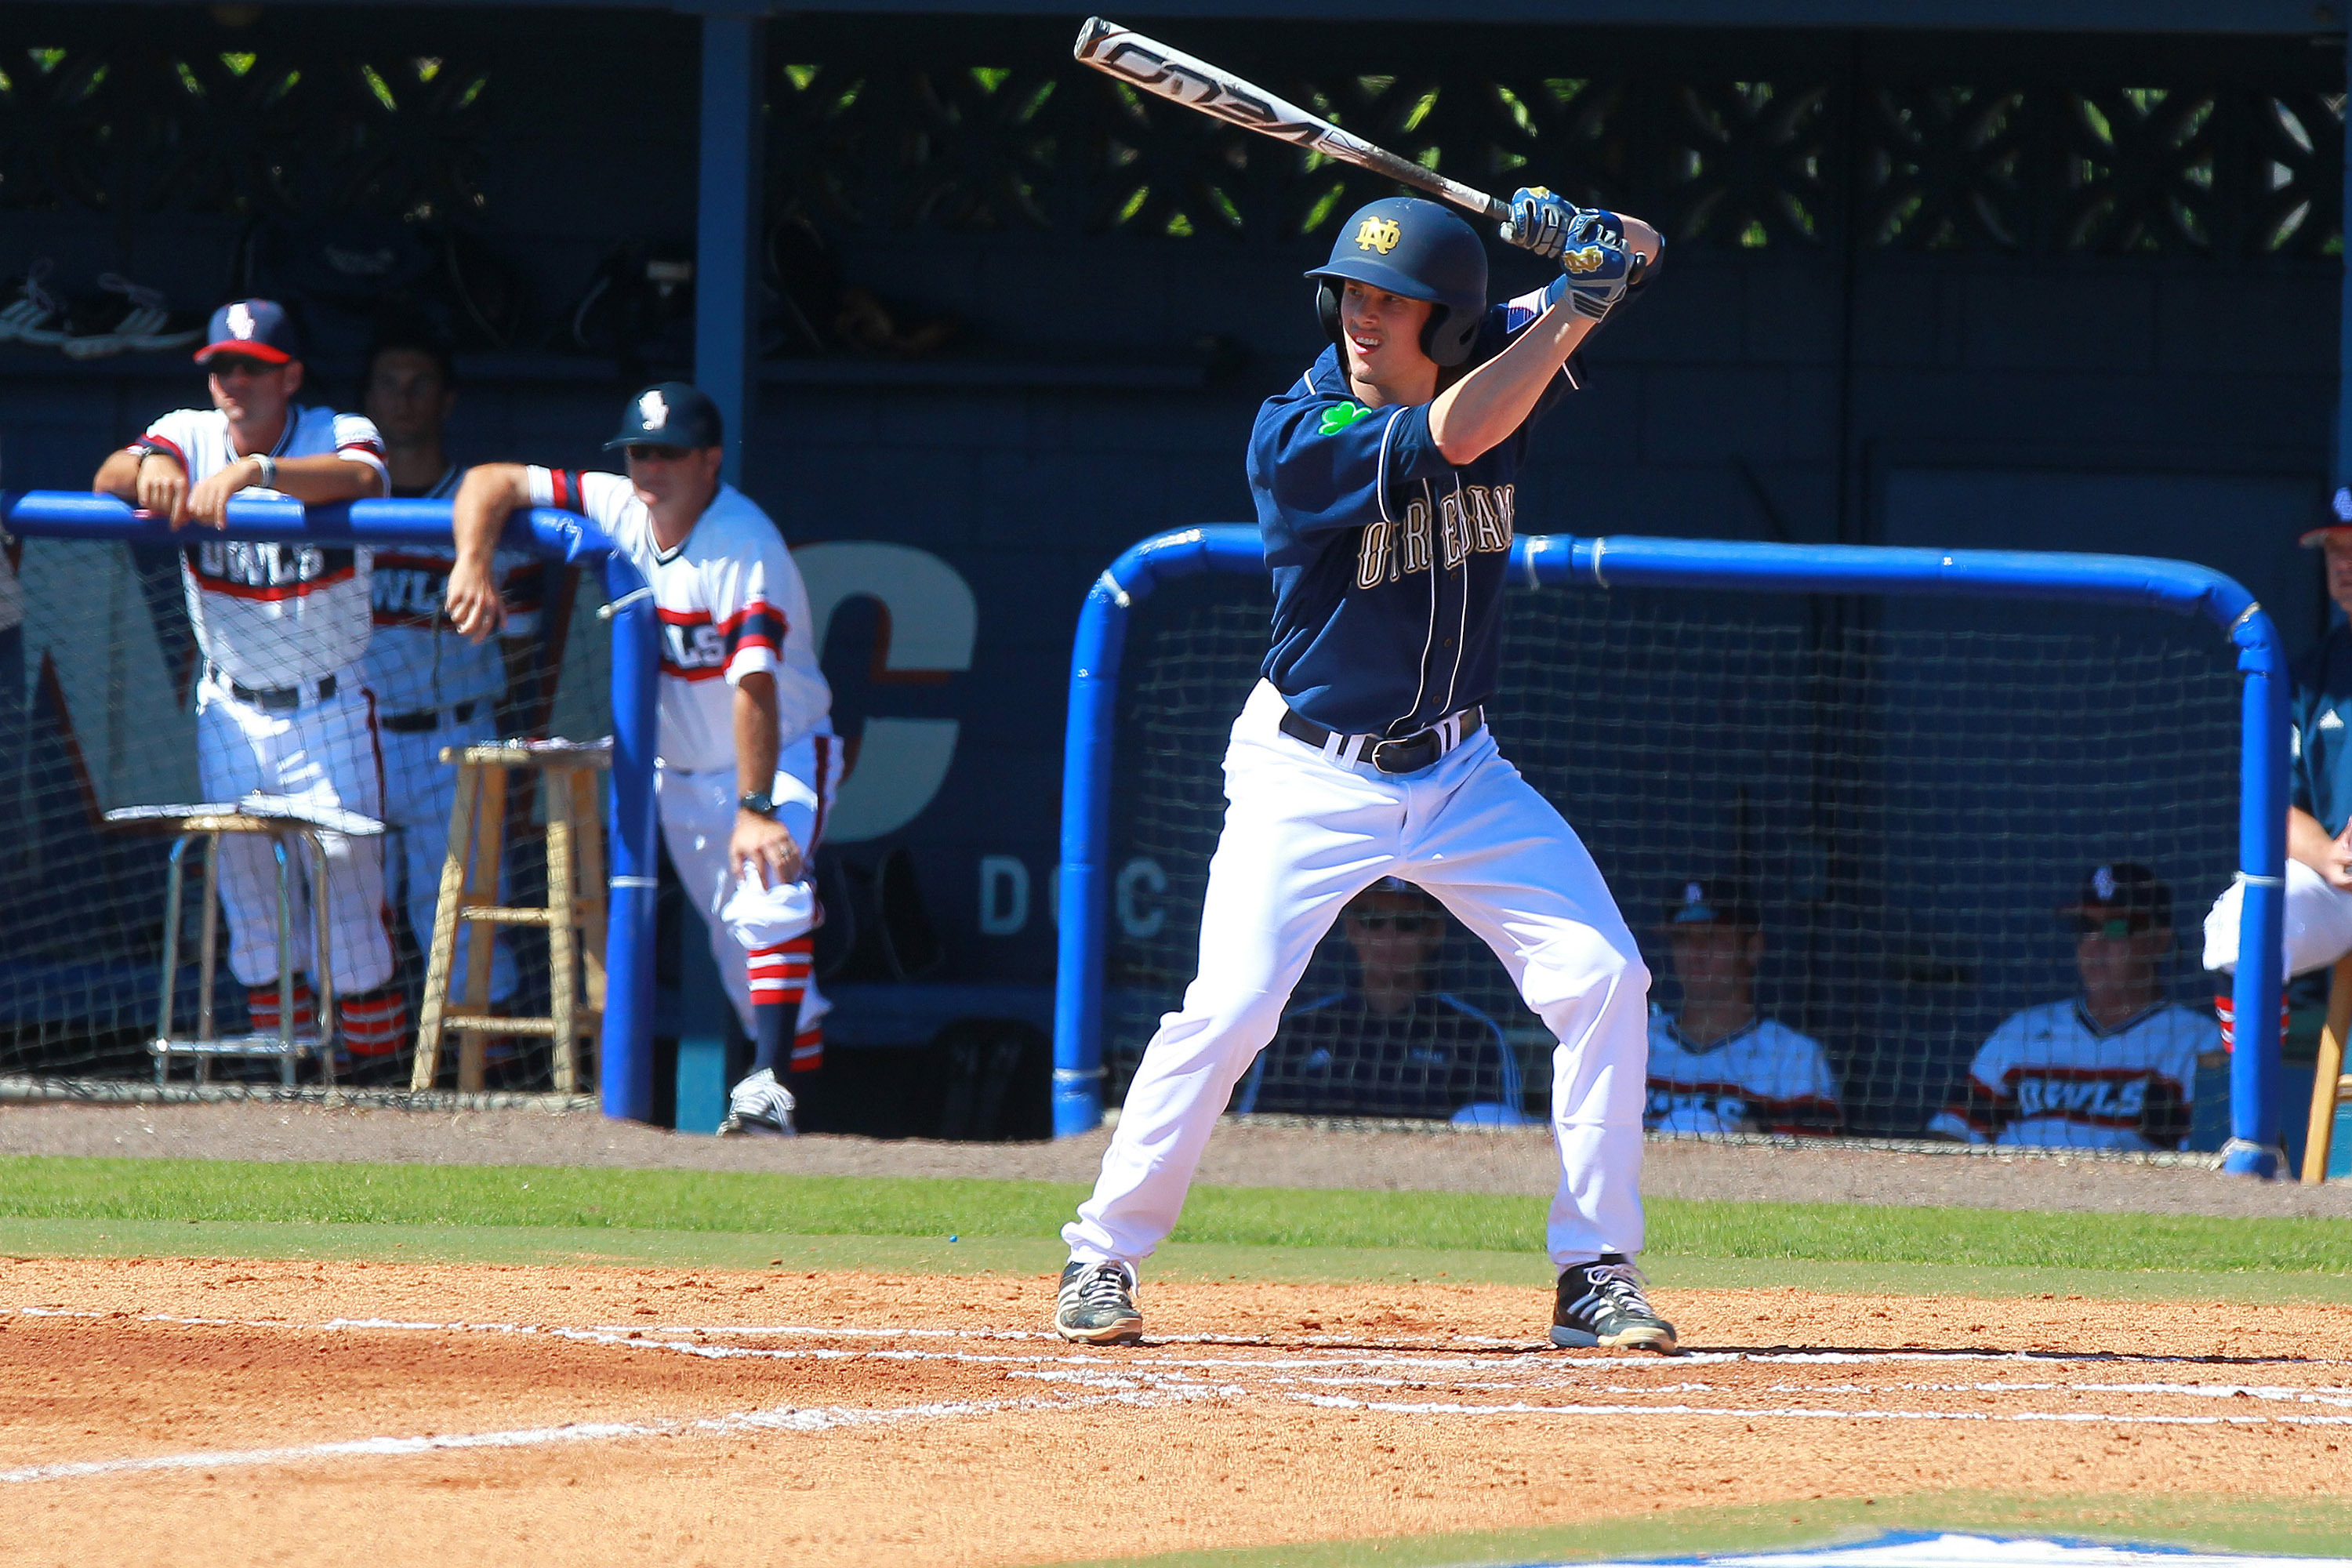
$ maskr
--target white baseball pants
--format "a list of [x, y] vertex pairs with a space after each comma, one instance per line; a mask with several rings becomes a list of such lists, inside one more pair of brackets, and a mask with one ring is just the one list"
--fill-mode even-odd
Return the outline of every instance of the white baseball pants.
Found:
[[[2286, 975], [2292, 977], [2326, 967], [2352, 950], [2352, 896], [2331, 888], [2313, 868], [2291, 858], [2285, 861], [2283, 932]], [[2212, 905], [2205, 921], [2204, 967], [2233, 974], [2239, 954], [2243, 882], [2235, 879]]]
[[[442, 748], [486, 744], [497, 739], [494, 704], [483, 700], [467, 721], [457, 721], [453, 709], [441, 709], [442, 723], [431, 731], [403, 731], [378, 728], [384, 769], [383, 819], [391, 829], [388, 867], [418, 946], [430, 952], [457, 784], [457, 766], [439, 760]], [[519, 982], [505, 928], [494, 928], [490, 1001], [503, 1004], [512, 999]], [[448, 995], [463, 997], [471, 941], [458, 941]], [[505, 879], [501, 869], [499, 896], [503, 900]]]
[[1487, 730], [1417, 774], [1385, 775], [1369, 763], [1341, 764], [1277, 730], [1284, 701], [1262, 681], [1234, 724], [1224, 766], [1229, 807], [1204, 896], [1198, 976], [1146, 1048], [1091, 1195], [1062, 1234], [1077, 1261], [1140, 1261], [1172, 1231], [1202, 1152], [1234, 1085], [1269, 1039], [1316, 947], [1349, 899], [1383, 875], [1397, 874], [1426, 888], [1497, 953], [1526, 1000], [1556, 1037], [1552, 1111], [1560, 1176], [1548, 1221], [1547, 1250], [1557, 1268], [1642, 1249], [1643, 1219], [1638, 1192], [1645, 1091], [1648, 970], [1591, 858], [1562, 817], [1502, 756]]
[[842, 742], [830, 733], [804, 735], [782, 748], [771, 795], [777, 805], [776, 819], [789, 830], [807, 860], [801, 881], [768, 888], [734, 875], [726, 863], [740, 792], [734, 769], [690, 773], [658, 764], [656, 778], [657, 811], [666, 847], [688, 894], [708, 924], [713, 957], [746, 1033], [754, 1033], [747, 952], [785, 942], [814, 930], [819, 914], [814, 882], [814, 857], [842, 773]]
[[[346, 671], [334, 696], [277, 712], [235, 698], [226, 680], [206, 674], [196, 689], [200, 783], [208, 799], [229, 802], [256, 792], [381, 817], [382, 775], [372, 697], [357, 685], [356, 669]], [[349, 998], [384, 985], [393, 973], [381, 840], [322, 834], [328, 868], [324, 894], [333, 984], [339, 996]], [[229, 968], [247, 986], [275, 984], [278, 977], [276, 866], [269, 846], [256, 835], [226, 835], [219, 844], [220, 887], [230, 936]], [[306, 973], [315, 964], [310, 908], [320, 890], [310, 887], [307, 852], [290, 854], [294, 968]]]

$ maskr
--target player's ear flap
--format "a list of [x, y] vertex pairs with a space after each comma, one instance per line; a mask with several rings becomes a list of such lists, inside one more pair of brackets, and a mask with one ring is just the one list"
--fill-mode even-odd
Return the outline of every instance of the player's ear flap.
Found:
[[1340, 293], [1339, 286], [1334, 280], [1326, 278], [1317, 279], [1317, 311], [1318, 320], [1328, 338], [1336, 345], [1340, 342], [1342, 334], [1340, 313]]

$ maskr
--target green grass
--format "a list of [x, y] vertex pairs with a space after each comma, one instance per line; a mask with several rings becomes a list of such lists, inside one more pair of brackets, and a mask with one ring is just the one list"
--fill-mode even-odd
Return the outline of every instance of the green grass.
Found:
[[1769, 1505], [1679, 1510], [1639, 1520], [1605, 1520], [1569, 1526], [1408, 1538], [1388, 1538], [1097, 1560], [1060, 1564], [1055, 1568], [1467, 1568], [1471, 1565], [1608, 1560], [1776, 1550], [1865, 1540], [1888, 1531], [1946, 1530], [2018, 1536], [2077, 1536], [2124, 1543], [2162, 1544], [2286, 1555], [2341, 1555], [2352, 1535], [2352, 1504], [2340, 1500], [2302, 1501], [2200, 1495], [2048, 1498], [1975, 1492], [1945, 1492]]
[[[1023, 1238], [1049, 1241], [1086, 1192], [1080, 1185], [1030, 1182], [831, 1177], [646, 1170], [0, 1158], [0, 1220], [217, 1221], [823, 1237]], [[1713, 1258], [1956, 1268], [2352, 1277], [2352, 1220], [2219, 1217], [1656, 1200], [1650, 1205], [1650, 1259]], [[1408, 1250], [1533, 1256], [1542, 1228], [1543, 1200], [1480, 1194], [1201, 1187], [1192, 1192], [1174, 1242], [1234, 1247]]]
[[[1050, 1278], [1064, 1259], [1062, 1245], [1052, 1237], [792, 1235], [643, 1229], [211, 1220], [0, 1219], [0, 1257], [180, 1257], [254, 1259], [331, 1258], [459, 1264], [723, 1269], [858, 1270], [948, 1276], [992, 1274]], [[1652, 1282], [1664, 1290], [1790, 1288], [1838, 1293], [1986, 1298], [2076, 1296], [2101, 1300], [2352, 1304], [2352, 1277], [2319, 1274], [2240, 1275], [2224, 1281], [2211, 1273], [1653, 1256], [1643, 1260]], [[1372, 1284], [1411, 1281], [1546, 1286], [1549, 1272], [1540, 1253], [1330, 1247], [1273, 1247], [1207, 1243], [1171, 1243], [1155, 1255], [1149, 1270], [1152, 1281], [1225, 1279]]]

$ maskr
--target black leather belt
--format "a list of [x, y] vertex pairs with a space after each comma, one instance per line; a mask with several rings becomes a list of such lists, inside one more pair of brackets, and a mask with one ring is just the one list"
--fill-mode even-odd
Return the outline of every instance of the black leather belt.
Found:
[[1380, 771], [1392, 774], [1417, 772], [1433, 764], [1483, 728], [1483, 705], [1476, 705], [1446, 716], [1434, 725], [1402, 738], [1385, 740], [1369, 735], [1340, 736], [1286, 708], [1278, 725], [1283, 733], [1328, 753], [1336, 738], [1339, 742], [1334, 760], [1348, 763], [1369, 760]]
[[[413, 733], [430, 732], [439, 727], [441, 710], [429, 709], [405, 713], [381, 716], [378, 721], [381, 729], [394, 732]], [[478, 705], [471, 700], [454, 705], [449, 710], [454, 723], [462, 724], [471, 720]]]
[[334, 696], [337, 689], [337, 677], [331, 675], [320, 679], [313, 687], [299, 686], [286, 688], [258, 689], [247, 688], [231, 679], [228, 683], [230, 691], [236, 699], [270, 711], [285, 711], [299, 708], [306, 700], [324, 700]]

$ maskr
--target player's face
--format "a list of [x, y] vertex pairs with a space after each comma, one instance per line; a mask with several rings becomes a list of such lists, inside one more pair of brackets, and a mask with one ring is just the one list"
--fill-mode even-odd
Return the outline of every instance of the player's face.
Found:
[[2328, 595], [2337, 605], [2352, 616], [2352, 531], [2339, 530], [2329, 533], [2323, 542]]
[[432, 355], [413, 350], [388, 350], [375, 356], [363, 393], [363, 411], [388, 442], [398, 444], [437, 439], [455, 399]]
[[1433, 308], [1430, 301], [1411, 299], [1350, 280], [1345, 284], [1341, 298], [1342, 350], [1351, 379], [1384, 385], [1432, 372], [1435, 367], [1420, 347], [1422, 332]]
[[207, 385], [215, 408], [226, 415], [232, 425], [272, 426], [281, 419], [289, 402], [300, 385], [302, 367], [298, 361], [277, 366], [239, 354], [223, 353], [215, 356], [207, 364]]
[[638, 500], [659, 517], [682, 513], [697, 517], [715, 493], [724, 452], [721, 447], [690, 448], [647, 445], [626, 447], [627, 472]]
[[1440, 910], [1413, 897], [1391, 892], [1375, 892], [1349, 910], [1346, 927], [1349, 941], [1366, 973], [1402, 973], [1423, 969], [1435, 958], [1444, 941], [1444, 918]]
[[1711, 1002], [1749, 1000], [1763, 934], [1751, 927], [1717, 921], [1671, 926], [1668, 940], [1675, 972], [1685, 999]]
[[2134, 1000], [2152, 1000], [2159, 984], [2161, 965], [2175, 942], [2170, 929], [2160, 927], [2108, 935], [2110, 928], [2103, 925], [2084, 931], [2077, 939], [2076, 956], [2078, 971], [2087, 994]]

